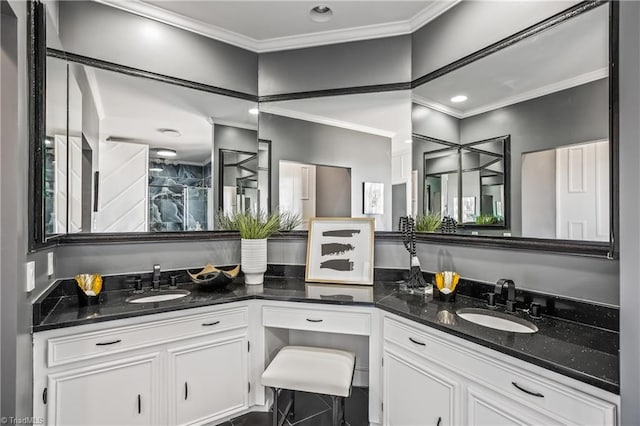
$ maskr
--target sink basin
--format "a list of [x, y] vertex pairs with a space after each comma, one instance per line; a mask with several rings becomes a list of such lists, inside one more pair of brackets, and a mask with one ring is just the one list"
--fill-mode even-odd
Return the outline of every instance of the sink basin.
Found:
[[511, 315], [486, 309], [476, 308], [465, 308], [457, 311], [457, 315], [463, 319], [486, 327], [504, 331], [519, 333], [536, 333], [538, 329], [536, 325], [524, 319]]
[[171, 290], [169, 291], [162, 291], [146, 295], [137, 295], [130, 297], [125, 300], [129, 303], [139, 303], [137, 304], [148, 303], [161, 302], [173, 300], [181, 298], [186, 296], [190, 294], [190, 292], [186, 290]]

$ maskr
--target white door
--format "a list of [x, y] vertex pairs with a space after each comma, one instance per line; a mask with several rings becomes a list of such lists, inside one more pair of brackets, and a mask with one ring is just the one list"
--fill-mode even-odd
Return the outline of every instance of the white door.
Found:
[[590, 143], [570, 146], [556, 150], [556, 238], [563, 239], [601, 241], [609, 241], [609, 146], [608, 141], [599, 141]]
[[169, 349], [169, 370], [170, 374], [169, 393], [170, 424], [199, 424], [216, 420], [247, 408], [249, 387], [248, 374], [248, 349], [246, 335], [223, 340]]
[[157, 353], [150, 356], [123, 359], [115, 362], [49, 375], [47, 387], [47, 417], [49, 425], [73, 426], [112, 425], [152, 425], [157, 424], [159, 382], [157, 381], [158, 361]]
[[62, 135], [55, 135], [54, 140], [55, 165], [54, 168], [55, 172], [54, 185], [54, 233], [67, 233], [67, 215], [68, 201], [67, 174], [68, 172], [67, 137]]
[[98, 191], [99, 203], [95, 232], [148, 232], [148, 146], [139, 144], [116, 142], [100, 143], [99, 168], [99, 187]]
[[82, 179], [83, 181], [82, 172], [83, 161], [82, 140], [80, 137], [73, 137], [69, 136], [69, 154], [68, 163], [69, 167], [68, 174], [68, 182], [69, 186], [68, 191], [68, 208], [69, 216], [68, 233], [76, 233], [82, 231]]
[[459, 386], [456, 381], [445, 376], [445, 370], [425, 361], [425, 365], [420, 365], [407, 360], [407, 357], [400, 356], [385, 350], [383, 372], [384, 377], [383, 400], [383, 416], [385, 425], [394, 426], [444, 426], [460, 424], [455, 411], [456, 396], [459, 391]]
[[468, 418], [466, 423], [470, 426], [503, 426], [526, 425], [542, 425], [549, 426], [562, 424], [558, 420], [528, 408], [516, 401], [498, 394], [486, 388], [478, 386], [469, 386], [467, 390], [467, 412]]

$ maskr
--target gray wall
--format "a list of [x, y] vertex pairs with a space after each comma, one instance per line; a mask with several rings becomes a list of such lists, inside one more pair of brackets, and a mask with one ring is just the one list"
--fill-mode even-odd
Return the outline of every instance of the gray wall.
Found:
[[279, 201], [279, 174], [278, 165], [280, 160], [285, 160], [318, 165], [327, 165], [351, 168], [351, 217], [362, 217], [363, 182], [384, 182], [384, 215], [376, 216], [376, 228], [391, 230], [391, 139], [383, 137], [341, 128], [271, 114], [261, 113], [259, 125], [259, 138], [272, 141], [271, 150], [272, 157], [271, 166], [272, 185], [271, 192], [272, 211], [276, 211]]
[[638, 165], [640, 158], [640, 83], [640, 55], [638, 44], [640, 37], [640, 2], [620, 2], [620, 174], [620, 222], [621, 232], [619, 237], [620, 245], [620, 289], [621, 311], [620, 361], [621, 393], [621, 425], [640, 425], [640, 378], [640, 336], [640, 286], [637, 281], [640, 274], [640, 228], [638, 219], [640, 215], [640, 169]]
[[357, 86], [405, 82], [410, 81], [411, 37], [407, 35], [373, 40], [368, 40], [260, 54], [259, 59], [259, 95], [268, 95]]
[[556, 238], [556, 150], [547, 150], [528, 154], [522, 158], [522, 232], [523, 236], [539, 238]]
[[351, 172], [349, 169], [338, 167], [316, 166], [316, 217], [349, 217], [351, 214], [351, 192], [349, 189], [351, 186]]
[[[27, 48], [26, 39], [27, 33], [26, 2], [9, 0], [1, 2], [3, 18], [1, 31], [2, 53], [0, 60], [2, 70], [0, 118], [2, 122], [0, 144], [0, 244], [2, 256], [0, 267], [0, 322], [1, 326], [0, 391], [2, 398], [0, 416], [26, 417], [31, 415], [32, 379], [32, 345], [30, 331], [32, 320], [31, 302], [49, 283], [46, 273], [46, 251], [27, 256], [28, 226], [28, 157], [28, 113]], [[25, 292], [25, 263], [28, 259], [36, 261], [36, 289], [31, 293]], [[6, 13], [17, 17], [13, 22], [4, 20]], [[17, 49], [14, 41], [17, 33]]]
[[579, 1], [465, 1], [458, 4], [422, 28], [412, 34], [412, 78], [414, 79], [431, 72], [511, 35], [570, 7]]
[[184, 79], [257, 95], [257, 54], [234, 46], [95, 2], [85, 1], [61, 1], [59, 11], [60, 37], [65, 50], [74, 53]]
[[602, 79], [562, 91], [460, 120], [460, 143], [465, 143], [487, 139], [498, 136], [511, 135], [511, 231], [513, 235], [520, 235], [522, 231], [521, 174], [522, 153], [544, 150], [561, 146], [604, 139], [608, 139], [609, 126], [608, 115], [608, 79]]
[[[613, 305], [618, 305], [617, 263], [603, 259], [584, 258], [575, 256], [510, 250], [481, 249], [441, 244], [437, 245], [418, 243], [418, 255], [423, 269], [429, 271], [448, 269], [456, 270], [464, 277], [493, 283], [504, 276], [514, 279], [518, 287], [578, 299]], [[57, 249], [59, 260], [56, 273], [62, 277], [70, 277], [80, 272], [89, 270], [104, 274], [121, 272], [126, 273], [150, 271], [154, 263], [159, 263], [163, 269], [197, 267], [207, 262], [215, 264], [229, 264], [238, 263], [240, 259], [240, 240], [226, 241], [165, 243], [65, 246]], [[306, 261], [306, 240], [270, 240], [268, 247], [268, 262], [274, 264], [304, 265]], [[382, 268], [407, 268], [407, 254], [402, 242], [378, 241], [375, 250], [375, 266]]]

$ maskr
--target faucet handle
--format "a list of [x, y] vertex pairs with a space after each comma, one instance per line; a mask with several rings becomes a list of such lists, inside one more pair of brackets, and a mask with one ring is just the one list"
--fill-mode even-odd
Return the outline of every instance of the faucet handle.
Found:
[[483, 294], [483, 295], [487, 300], [487, 307], [491, 309], [495, 309], [496, 308], [495, 301], [495, 293], [488, 292]]

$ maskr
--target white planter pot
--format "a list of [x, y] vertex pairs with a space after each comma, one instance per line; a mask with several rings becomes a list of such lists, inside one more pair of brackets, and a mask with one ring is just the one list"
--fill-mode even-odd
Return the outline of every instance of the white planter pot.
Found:
[[264, 274], [267, 269], [267, 239], [241, 239], [241, 268], [244, 274], [245, 280], [245, 284], [250, 285], [258, 285], [263, 284], [264, 278]]

